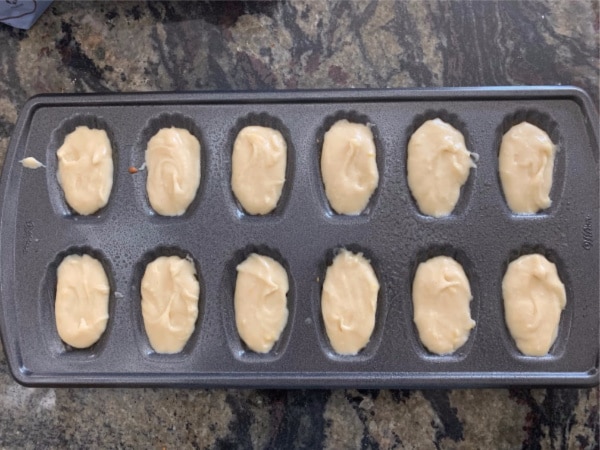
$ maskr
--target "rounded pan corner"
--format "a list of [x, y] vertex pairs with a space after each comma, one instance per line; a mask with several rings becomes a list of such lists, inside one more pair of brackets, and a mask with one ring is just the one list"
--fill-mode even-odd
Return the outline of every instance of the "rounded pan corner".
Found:
[[581, 387], [592, 388], [600, 386], [600, 371], [597, 365], [596, 367], [587, 372], [585, 376], [581, 380]]
[[[38, 385], [33, 379], [32, 372], [24, 364], [17, 343], [15, 343], [11, 346], [5, 345], [6, 341], [3, 333], [1, 341], [9, 371], [14, 380], [19, 384], [25, 387], [34, 387]], [[6, 331], [4, 327], [1, 331]], [[3, 326], [7, 323], [2, 323]]]
[[584, 89], [578, 86], [572, 85], [567, 85], [563, 86], [554, 86], [553, 88], [562, 93], [564, 93], [576, 98], [582, 102], [586, 102], [590, 105], [592, 105], [592, 101], [590, 96], [588, 92]]
[[16, 367], [9, 363], [10, 372], [14, 380], [20, 385], [26, 387], [39, 387], [39, 383], [37, 383], [29, 370], [24, 367]]
[[[584, 109], [588, 116], [594, 115], [597, 116], [598, 114], [591, 97], [589, 93], [584, 89], [578, 86], [570, 85], [566, 86], [559, 86], [555, 87], [561, 92], [571, 97]], [[598, 128], [598, 122], [596, 119], [595, 123]]]
[[596, 387], [600, 385], [600, 350], [599, 348], [595, 364], [585, 375], [582, 380], [582, 387], [587, 387], [591, 388]]
[[19, 116], [27, 116], [28, 114], [32, 113], [38, 108], [45, 105], [55, 103], [57, 97], [53, 94], [45, 93], [37, 94], [28, 98], [22, 108]]

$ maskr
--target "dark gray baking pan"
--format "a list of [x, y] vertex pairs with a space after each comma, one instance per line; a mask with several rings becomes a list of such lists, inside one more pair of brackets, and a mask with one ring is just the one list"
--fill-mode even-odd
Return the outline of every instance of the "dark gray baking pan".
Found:
[[[14, 378], [25, 385], [222, 386], [303, 388], [308, 387], [473, 387], [519, 385], [554, 385], [587, 386], [599, 383], [599, 248], [598, 115], [585, 92], [571, 87], [526, 87], [408, 90], [245, 93], [173, 93], [41, 96], [30, 99], [21, 113], [8, 150], [1, 181], [0, 277], [2, 341]], [[525, 357], [518, 351], [505, 326], [500, 283], [508, 263], [521, 254], [539, 251], [556, 263], [569, 299], [562, 316], [556, 342], [546, 357]], [[411, 133], [426, 119], [439, 116], [463, 132], [469, 149], [481, 156], [451, 217], [436, 219], [420, 215], [406, 183], [406, 146]], [[472, 316], [477, 323], [467, 343], [452, 356], [429, 355], [419, 341], [412, 319], [411, 284], [417, 263], [438, 253], [452, 255], [464, 266], [473, 291]], [[343, 247], [362, 252], [371, 260], [381, 283], [375, 329], [369, 344], [355, 357], [338, 357], [329, 346], [320, 314], [320, 292], [325, 268], [337, 249]], [[200, 313], [192, 339], [179, 355], [162, 355], [152, 352], [141, 320], [139, 283], [146, 264], [155, 256], [170, 254], [189, 255], [196, 261], [201, 286]], [[378, 152], [380, 183], [365, 212], [358, 217], [336, 216], [328, 206], [318, 170], [323, 132], [336, 120], [342, 118], [372, 124]], [[288, 324], [271, 354], [254, 354], [239, 340], [234, 323], [233, 294], [236, 266], [249, 252], [258, 250], [281, 261], [290, 277]], [[57, 265], [66, 254], [86, 252], [100, 259], [110, 277], [110, 321], [102, 339], [88, 350], [69, 349], [58, 337], [54, 320], [54, 295]], [[153, 214], [145, 194], [145, 171], [131, 175], [127, 167], [143, 165], [146, 141], [158, 128], [173, 125], [188, 128], [202, 144], [202, 179], [197, 197], [183, 217], [169, 218]], [[538, 214], [518, 217], [509, 211], [500, 188], [497, 158], [501, 135], [512, 125], [526, 119], [546, 130], [558, 147], [550, 208]], [[261, 217], [247, 216], [236, 202], [230, 188], [232, 142], [238, 130], [249, 123], [274, 126], [282, 132], [289, 146], [287, 181], [280, 204], [272, 214]], [[106, 129], [113, 145], [115, 169], [113, 192], [107, 206], [92, 216], [80, 217], [67, 207], [56, 179], [56, 151], [67, 133], [82, 124]], [[30, 155], [47, 164], [45, 169], [27, 170], [17, 162]]]

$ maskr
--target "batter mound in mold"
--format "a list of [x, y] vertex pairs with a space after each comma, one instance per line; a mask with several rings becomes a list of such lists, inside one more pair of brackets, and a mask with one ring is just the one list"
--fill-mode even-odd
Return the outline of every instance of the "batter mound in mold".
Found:
[[454, 209], [459, 199], [461, 188], [467, 180], [471, 169], [475, 165], [472, 159], [472, 154], [467, 150], [464, 137], [457, 129], [437, 118], [427, 121], [414, 132], [409, 141], [408, 147], [407, 170], [408, 184], [412, 194], [416, 201], [420, 211], [424, 214], [435, 217], [441, 217], [449, 215]]
[[234, 194], [246, 212], [253, 215], [262, 215], [267, 214], [274, 210], [280, 198], [285, 181], [285, 176], [287, 160], [287, 146], [285, 140], [280, 132], [271, 128], [259, 126], [249, 126], [242, 129], [238, 134], [234, 143], [232, 157], [232, 172], [231, 183]]
[[472, 297], [469, 281], [461, 265], [451, 257], [445, 256], [437, 256], [419, 264], [413, 283], [413, 298], [414, 320], [422, 343], [430, 352], [440, 355], [452, 353], [465, 344], [475, 324], [471, 317], [470, 304]]
[[75, 130], [67, 135], [62, 146], [57, 150], [58, 164], [58, 171], [57, 176], [59, 183], [63, 190], [66, 201], [71, 208], [81, 215], [89, 215], [94, 213], [105, 206], [109, 199], [113, 183], [113, 164], [111, 143], [105, 130], [97, 129], [91, 129], [86, 126], [78, 126]]
[[502, 283], [506, 324], [519, 350], [524, 354], [530, 356], [543, 356], [547, 354], [556, 340], [561, 315], [566, 305], [566, 293], [564, 285], [560, 279], [555, 265], [540, 254], [529, 254], [510, 262]]
[[151, 207], [159, 214], [165, 216], [179, 216], [185, 212], [195, 197], [199, 186], [201, 165], [200, 156], [200, 144], [197, 138], [185, 129], [172, 127], [160, 129], [148, 142], [145, 157], [148, 174], [147, 179], [147, 189], [148, 197]]
[[63, 341], [72, 347], [81, 349], [89, 347], [97, 342], [106, 329], [109, 316], [108, 310], [110, 287], [106, 273], [101, 263], [96, 259], [86, 254], [81, 255], [70, 255], [64, 258], [57, 270], [57, 283], [55, 303], [55, 317], [58, 334]]
[[344, 249], [339, 252], [327, 269], [322, 289], [321, 306], [322, 315], [329, 341], [335, 352], [342, 355], [355, 355], [366, 346], [370, 339], [374, 329], [377, 307], [377, 299], [380, 286], [376, 275], [369, 261], [360, 253], [356, 254]]
[[250, 349], [258, 353], [268, 353], [279, 339], [288, 319], [287, 296], [289, 288], [289, 283], [286, 270], [275, 260], [267, 256], [252, 253], [247, 259], [237, 266], [237, 275], [234, 298], [235, 317], [237, 329], [241, 338]]
[[337, 214], [350, 215], [358, 215], [365, 209], [379, 182], [379, 176], [376, 158], [376, 149], [372, 132], [369, 126], [358, 123], [353, 123], [344, 119], [337, 122], [325, 133], [324, 138], [321, 157], [321, 172], [326, 195], [330, 205]]
[[503, 136], [499, 154], [499, 170], [503, 191], [508, 205], [513, 212], [520, 214], [532, 214], [551, 206], [550, 192], [552, 185], [554, 163], [556, 148], [547, 133], [536, 126], [527, 122], [523, 122], [514, 126]]
[[172, 354], [180, 352], [185, 346], [194, 330], [197, 317], [200, 288], [193, 262], [187, 259], [176, 256], [161, 256], [148, 264], [141, 282], [141, 305], [144, 324], [147, 336], [153, 349], [158, 353]]

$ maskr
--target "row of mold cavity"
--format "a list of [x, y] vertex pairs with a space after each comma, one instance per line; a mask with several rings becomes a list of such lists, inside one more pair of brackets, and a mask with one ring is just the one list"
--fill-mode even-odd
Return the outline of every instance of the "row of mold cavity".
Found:
[[[177, 113], [169, 114], [165, 113], [151, 119], [141, 133], [131, 154], [129, 167], [119, 167], [119, 146], [115, 145], [116, 139], [107, 121], [100, 117], [85, 115], [76, 115], [66, 120], [55, 130], [47, 159], [49, 177], [48, 188], [54, 209], [62, 216], [79, 216], [67, 203], [56, 177], [58, 164], [55, 151], [62, 145], [66, 136], [80, 126], [105, 130], [111, 143], [113, 154], [114, 177], [133, 176], [137, 193], [147, 214], [162, 217], [151, 208], [145, 187], [146, 177], [144, 170], [132, 175], [127, 172], [130, 168], [145, 168], [144, 152], [150, 139], [162, 128], [176, 127], [189, 131], [200, 142], [200, 182], [195, 197], [182, 217], [189, 217], [200, 204], [203, 192], [206, 188], [208, 165], [208, 148], [200, 126], [190, 117]], [[320, 158], [324, 135], [337, 121], [345, 119], [353, 123], [368, 125], [372, 132], [377, 151], [376, 158], [380, 179], [377, 187], [360, 215], [371, 215], [380, 196], [381, 175], [385, 173], [384, 144], [376, 123], [372, 122], [368, 117], [355, 111], [339, 111], [324, 120], [315, 137], [316, 153], [309, 171], [318, 174], [318, 195], [326, 215], [344, 217], [333, 210], [326, 196], [321, 171]], [[253, 113], [239, 119], [230, 131], [226, 146], [229, 157], [224, 160], [229, 183], [231, 179], [231, 153], [236, 137], [244, 127], [254, 125], [272, 128], [281, 133], [287, 145], [287, 161], [285, 173], [285, 183], [277, 205], [267, 216], [277, 216], [282, 214], [288, 203], [296, 169], [295, 147], [288, 127], [278, 118], [265, 113]], [[514, 126], [525, 121], [531, 123], [547, 133], [556, 148], [561, 148], [561, 140], [557, 123], [546, 113], [535, 110], [519, 110], [514, 113], [507, 115], [497, 128], [494, 146], [497, 156], [503, 135]], [[452, 126], [464, 136], [467, 150], [481, 156], [481, 151], [474, 147], [467, 126], [460, 117], [445, 110], [428, 110], [417, 116], [405, 132], [406, 138], [403, 149], [404, 167], [406, 163], [408, 141], [415, 131], [426, 121], [438, 118]], [[543, 214], [552, 213], [562, 190], [565, 170], [565, 151], [555, 153], [554, 174], [550, 196], [553, 205], [539, 213]], [[460, 196], [450, 216], [465, 213], [473, 189], [475, 175], [472, 170], [460, 191]], [[228, 194], [236, 206], [238, 217], [251, 216], [243, 207], [233, 193], [229, 184]], [[413, 196], [409, 194], [417, 214], [424, 216], [420, 211]], [[496, 180], [504, 198], [499, 175], [496, 169]], [[90, 216], [99, 217], [108, 205]], [[482, 157], [477, 164], [486, 164], [486, 158]], [[116, 194], [111, 191], [111, 198]]]
[[[555, 251], [538, 245], [526, 245], [508, 255], [498, 272], [496, 291], [484, 297], [494, 298], [493, 313], [488, 305], [483, 313], [482, 294], [486, 287], [480, 280], [478, 269], [464, 251], [448, 246], [436, 246], [417, 252], [403, 280], [390, 280], [376, 256], [367, 248], [357, 245], [348, 245], [329, 249], [315, 266], [311, 279], [309, 292], [299, 293], [289, 264], [279, 251], [270, 247], [250, 245], [236, 252], [225, 264], [216, 299], [208, 299], [201, 268], [197, 260], [188, 252], [176, 247], [159, 247], [147, 253], [134, 265], [129, 291], [121, 293], [117, 291], [112, 264], [102, 252], [88, 247], [74, 247], [60, 253], [49, 266], [42, 284], [40, 312], [40, 327], [49, 350], [57, 357], [81, 360], [99, 357], [110, 344], [112, 332], [118, 321], [122, 327], [134, 325], [137, 347], [146, 359], [157, 361], [184, 361], [197, 351], [202, 323], [207, 320], [205, 302], [216, 301], [223, 307], [214, 309], [222, 318], [209, 318], [213, 328], [215, 320], [222, 320], [223, 326], [217, 334], [223, 334], [234, 358], [243, 362], [272, 362], [281, 358], [291, 343], [292, 335], [303, 340], [299, 333], [317, 331], [318, 345], [327, 359], [340, 362], [363, 362], [374, 358], [381, 345], [390, 310], [400, 308], [402, 324], [387, 324], [400, 334], [393, 338], [405, 337], [420, 360], [433, 363], [454, 363], [466, 359], [476, 343], [479, 328], [489, 328], [489, 322], [495, 322], [500, 329], [498, 335], [511, 358], [532, 363], [556, 360], [564, 354], [572, 319], [573, 299], [570, 280], [563, 261]], [[565, 286], [567, 303], [560, 317], [557, 336], [548, 354], [544, 356], [526, 356], [519, 351], [506, 326], [502, 301], [502, 281], [509, 264], [523, 255], [539, 254], [555, 265], [560, 279]], [[472, 295], [470, 306], [471, 317], [476, 323], [466, 342], [451, 354], [438, 355], [430, 352], [421, 342], [417, 328], [413, 321], [414, 309], [412, 298], [412, 287], [418, 265], [437, 256], [449, 256], [461, 265], [469, 282]], [[182, 351], [175, 354], [159, 354], [152, 349], [145, 330], [141, 310], [141, 281], [148, 264], [162, 256], [176, 256], [193, 261], [200, 288], [197, 319], [194, 330]], [[369, 341], [356, 355], [340, 355], [333, 350], [328, 338], [321, 311], [321, 297], [326, 270], [342, 249], [364, 256], [370, 263], [380, 284], [374, 328]], [[235, 321], [234, 296], [237, 274], [236, 267], [253, 253], [267, 256], [278, 262], [286, 271], [289, 284], [287, 296], [288, 320], [279, 338], [268, 353], [261, 354], [250, 350], [239, 336]], [[54, 306], [57, 283], [57, 268], [66, 256], [88, 254], [101, 262], [108, 279], [110, 288], [108, 324], [100, 339], [89, 348], [75, 349], [61, 341], [56, 328]], [[116, 302], [131, 302], [131, 317], [116, 317]], [[303, 298], [308, 299], [310, 306], [309, 316], [300, 316], [298, 303]], [[397, 304], [397, 298], [408, 299]], [[399, 331], [406, 326], [409, 332]]]

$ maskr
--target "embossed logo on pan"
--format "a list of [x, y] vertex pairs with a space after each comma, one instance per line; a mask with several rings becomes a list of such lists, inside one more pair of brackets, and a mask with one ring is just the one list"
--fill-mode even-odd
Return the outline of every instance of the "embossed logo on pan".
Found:
[[582, 247], [586, 250], [590, 250], [593, 246], [594, 243], [592, 227], [592, 219], [589, 215], [584, 218], [584, 224], [582, 228], [582, 236], [583, 240], [582, 243]]

